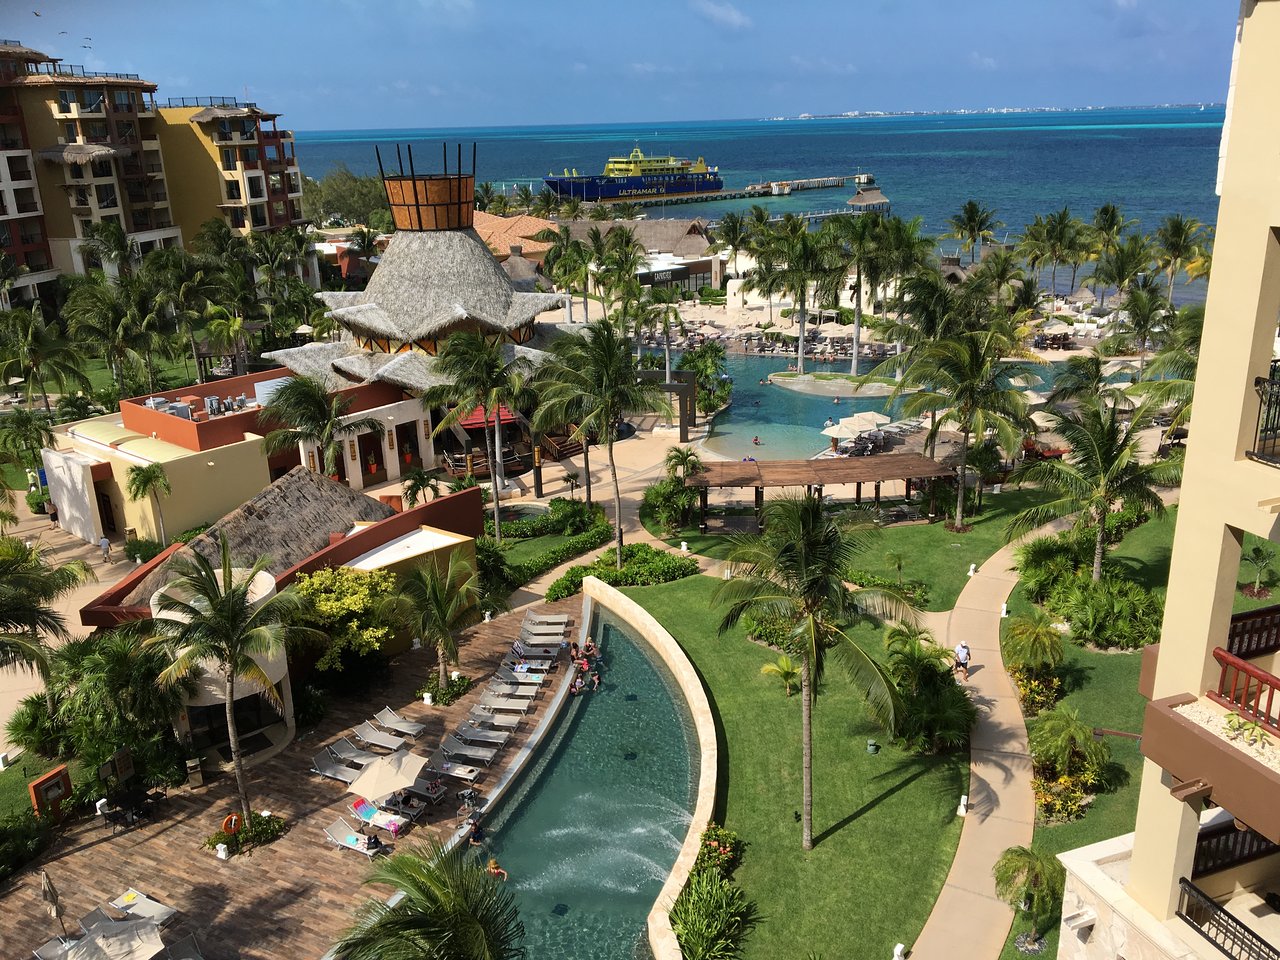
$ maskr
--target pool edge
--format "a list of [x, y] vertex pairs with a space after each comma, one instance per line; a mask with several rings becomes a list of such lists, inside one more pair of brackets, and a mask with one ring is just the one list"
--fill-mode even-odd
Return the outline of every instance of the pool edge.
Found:
[[698, 855], [701, 835], [711, 820], [717, 784], [718, 752], [714, 720], [706, 693], [693, 665], [675, 639], [640, 605], [595, 577], [585, 577], [582, 586], [583, 598], [582, 623], [589, 624], [596, 604], [619, 618], [660, 657], [679, 687], [693, 722], [698, 740], [700, 765], [696, 799], [687, 834], [669, 874], [650, 911], [647, 919], [648, 941], [656, 960], [681, 960], [682, 955], [667, 912], [686, 884]]

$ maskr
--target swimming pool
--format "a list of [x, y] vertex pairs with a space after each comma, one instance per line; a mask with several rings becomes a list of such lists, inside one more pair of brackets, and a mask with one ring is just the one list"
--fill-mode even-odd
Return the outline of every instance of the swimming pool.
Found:
[[602, 689], [569, 703], [557, 729], [514, 787], [485, 819], [491, 837], [489, 853], [507, 870], [526, 933], [525, 946], [530, 958], [555, 957], [570, 960], [633, 960], [646, 934], [646, 918], [667, 877], [688, 831], [698, 778], [697, 739], [684, 700], [665, 667], [613, 617], [602, 613], [592, 626], [605, 656]]

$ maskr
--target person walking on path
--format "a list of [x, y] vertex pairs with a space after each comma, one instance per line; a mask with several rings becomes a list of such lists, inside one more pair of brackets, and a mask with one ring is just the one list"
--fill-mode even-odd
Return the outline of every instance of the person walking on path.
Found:
[[971, 658], [971, 651], [966, 641], [962, 639], [956, 647], [954, 652], [955, 658], [955, 670], [962, 673], [962, 678], [966, 683], [969, 679], [969, 670]]
[[99, 546], [102, 552], [102, 558], [104, 563], [109, 563], [110, 561], [111, 544], [109, 539], [104, 533], [99, 542]]

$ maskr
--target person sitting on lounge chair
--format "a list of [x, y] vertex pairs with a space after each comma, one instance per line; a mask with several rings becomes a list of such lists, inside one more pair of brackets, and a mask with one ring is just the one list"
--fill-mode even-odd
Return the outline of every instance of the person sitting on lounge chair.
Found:
[[363, 841], [363, 845], [365, 849], [372, 852], [383, 849], [385, 845], [378, 836], [376, 834], [366, 836]]

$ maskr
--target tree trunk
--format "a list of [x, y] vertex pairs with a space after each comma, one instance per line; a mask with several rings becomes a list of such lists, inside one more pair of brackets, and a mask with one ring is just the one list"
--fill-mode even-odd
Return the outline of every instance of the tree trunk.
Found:
[[495, 477], [493, 442], [492, 434], [488, 428], [487, 417], [486, 420], [484, 434], [485, 434], [492, 493], [492, 508], [495, 531], [494, 539], [498, 543], [502, 542], [500, 523], [500, 511], [498, 493]]
[[1167, 300], [1170, 310], [1172, 310], [1172, 295], [1174, 287], [1176, 269], [1171, 265], [1169, 272], [1169, 276]]
[[51, 413], [51, 407], [46, 384], [42, 378], [40, 380], [40, 384], [43, 402], [46, 413]]
[[1105, 521], [1106, 513], [1100, 510], [1096, 515], [1098, 526], [1098, 532], [1096, 537], [1092, 573], [1092, 582], [1100, 582], [1105, 548]]
[[671, 354], [670, 345], [671, 329], [668, 323], [664, 330], [665, 371], [665, 382], [669, 384], [671, 381], [671, 375], [672, 371], [671, 364]]
[[444, 641], [443, 640], [437, 644], [438, 665], [440, 689], [443, 691], [448, 681], [448, 677], [447, 660]]
[[251, 812], [248, 790], [245, 782], [244, 769], [234, 711], [235, 685], [235, 674], [228, 669], [225, 678], [225, 703], [228, 734], [228, 743], [232, 757], [232, 761], [244, 826], [248, 824]]
[[958, 471], [958, 490], [956, 507], [955, 528], [960, 531], [964, 525], [964, 508], [966, 489], [966, 477], [969, 431], [962, 431], [962, 446]]
[[196, 384], [203, 383], [202, 372], [199, 361], [198, 347], [193, 328], [189, 328], [188, 334], [192, 356], [196, 369]]
[[806, 306], [807, 293], [806, 286], [802, 284], [798, 295], [798, 332], [799, 336], [797, 354], [797, 373], [801, 376], [804, 372], [804, 359], [806, 315]]
[[861, 330], [863, 309], [862, 304], [862, 287], [861, 268], [859, 263], [855, 272], [855, 291], [853, 353], [850, 373], [856, 376], [858, 372], [858, 365], [860, 354]]
[[812, 697], [810, 666], [808, 656], [801, 656], [800, 661], [800, 674], [802, 725], [802, 849], [811, 850], [813, 846], [812, 812]]
[[497, 454], [497, 459], [491, 469], [491, 476], [496, 489], [505, 489], [506, 485], [505, 475], [502, 462], [503, 457], [502, 446], [500, 416], [501, 404], [494, 416], [494, 443]]
[[591, 470], [589, 462], [589, 438], [584, 434], [582, 443], [583, 449], [583, 480], [585, 501], [589, 507], [592, 505], [592, 489]]
[[158, 530], [161, 544], [167, 545], [168, 541], [166, 536], [161, 507], [159, 493], [153, 490], [152, 497], [155, 505]]
[[[621, 502], [620, 488], [615, 465], [613, 451], [613, 441], [611, 432], [607, 445], [607, 456], [614, 494], [616, 545], [617, 552], [616, 561], [616, 566], [619, 571], [622, 567], [623, 533], [622, 529]], [[612, 425], [608, 428], [612, 431]]]

